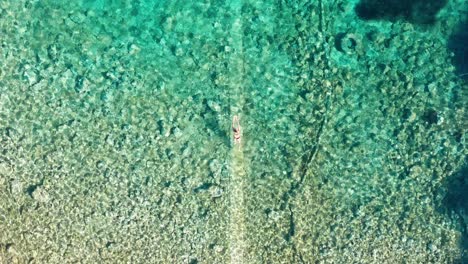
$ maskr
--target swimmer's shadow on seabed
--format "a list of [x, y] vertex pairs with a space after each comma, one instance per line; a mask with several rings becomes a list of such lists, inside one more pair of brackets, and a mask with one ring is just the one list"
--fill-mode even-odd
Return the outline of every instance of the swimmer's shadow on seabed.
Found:
[[206, 129], [210, 131], [220, 140], [227, 146], [231, 146], [231, 136], [230, 129], [226, 131], [222, 116], [225, 116], [222, 114], [220, 114], [216, 112], [209, 107], [205, 99], [203, 102], [204, 107], [204, 111], [201, 114]]

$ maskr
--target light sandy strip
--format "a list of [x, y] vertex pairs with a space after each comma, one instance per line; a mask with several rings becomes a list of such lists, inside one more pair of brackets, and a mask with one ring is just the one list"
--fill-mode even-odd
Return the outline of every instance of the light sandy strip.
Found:
[[[246, 263], [246, 247], [245, 234], [246, 230], [245, 223], [245, 218], [246, 214], [244, 200], [244, 191], [246, 186], [245, 179], [246, 181], [245, 164], [242, 145], [244, 142], [245, 138], [242, 138], [241, 142], [235, 144], [232, 138], [231, 165], [230, 202], [230, 225], [229, 229], [230, 249], [230, 253], [231, 263]], [[241, 15], [242, 0], [231, 1], [230, 9], [236, 17], [232, 26], [230, 34], [232, 38], [229, 40], [232, 50], [230, 65], [232, 75], [230, 88], [231, 100], [230, 112], [232, 116], [237, 115], [240, 117], [240, 124], [242, 127], [242, 115], [241, 110], [244, 103], [244, 93], [243, 89], [244, 69], [243, 42], [242, 41], [243, 37], [242, 14]], [[230, 135], [233, 137], [232, 126]]]

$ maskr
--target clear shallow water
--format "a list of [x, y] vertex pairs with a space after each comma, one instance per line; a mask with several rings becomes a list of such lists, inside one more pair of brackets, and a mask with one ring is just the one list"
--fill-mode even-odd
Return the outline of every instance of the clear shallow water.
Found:
[[[467, 4], [454, 1], [430, 8], [423, 5], [396, 6], [391, 1], [381, 8], [368, 1], [363, 3], [334, 1], [260, 2], [246, 0], [229, 2], [143, 1], [7, 2], [1, 4], [0, 140], [0, 258], [1, 262], [59, 263], [63, 262], [206, 263], [460, 263], [466, 256], [466, 116], [464, 103], [467, 85], [462, 76], [466, 66], [463, 24]], [[230, 121], [238, 114], [242, 128], [242, 143], [234, 146]]]

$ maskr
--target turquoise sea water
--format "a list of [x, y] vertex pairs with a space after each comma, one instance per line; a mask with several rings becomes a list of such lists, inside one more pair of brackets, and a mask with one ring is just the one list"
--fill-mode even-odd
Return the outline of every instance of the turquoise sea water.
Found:
[[[154, 0], [12, 1], [0, 1], [0, 263], [462, 263], [468, 261], [468, 188], [466, 148], [468, 68], [467, 31], [468, 4], [461, 0], [445, 1], [303, 0], [163, 1]], [[239, 117], [241, 143], [234, 143], [233, 116]]]

